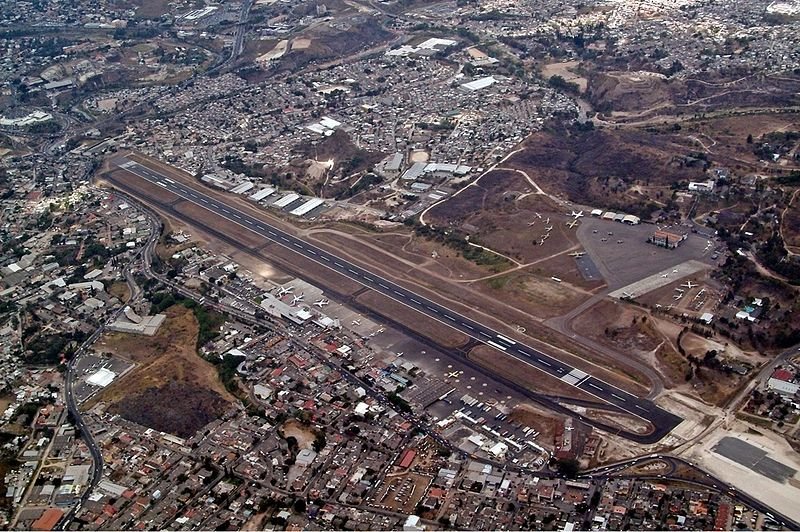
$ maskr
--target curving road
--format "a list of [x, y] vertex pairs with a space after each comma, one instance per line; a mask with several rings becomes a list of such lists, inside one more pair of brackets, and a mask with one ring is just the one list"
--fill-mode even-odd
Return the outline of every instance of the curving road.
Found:
[[65, 401], [67, 409], [75, 427], [85, 442], [92, 457], [92, 466], [90, 482], [76, 506], [61, 519], [61, 528], [65, 529], [72, 520], [75, 514], [88, 499], [102, 478], [104, 466], [102, 454], [91, 432], [84, 421], [73, 392], [75, 377], [75, 365], [80, 357], [105, 331], [106, 324], [114, 322], [123, 312], [126, 306], [140, 297], [143, 293], [133, 279], [132, 269], [135, 262], [145, 249], [153, 248], [159, 236], [159, 231], [153, 230], [144, 246], [137, 251], [124, 268], [122, 273], [131, 291], [128, 302], [115, 311], [92, 335], [83, 342], [67, 365], [65, 380]]
[[661, 439], [683, 420], [679, 417], [660, 408], [650, 401], [633, 395], [564, 362], [553, 356], [511, 339], [484, 325], [355, 264], [340, 256], [332, 254], [243, 211], [207, 195], [201, 190], [176, 181], [157, 171], [124, 157], [118, 157], [111, 163], [132, 175], [154, 184], [187, 201], [268, 240], [415, 310], [425, 316], [455, 329], [481, 343], [494, 348], [532, 367], [602, 400], [625, 412], [648, 421], [656, 428], [648, 435], [627, 435], [632, 439], [645, 443], [652, 443]]

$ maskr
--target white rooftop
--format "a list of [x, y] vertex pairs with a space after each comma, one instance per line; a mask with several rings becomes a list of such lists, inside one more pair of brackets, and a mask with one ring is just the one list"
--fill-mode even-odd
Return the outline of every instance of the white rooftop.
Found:
[[91, 385], [96, 386], [103, 388], [110, 384], [116, 378], [117, 374], [113, 372], [106, 368], [101, 368], [96, 372], [88, 377], [86, 382]]

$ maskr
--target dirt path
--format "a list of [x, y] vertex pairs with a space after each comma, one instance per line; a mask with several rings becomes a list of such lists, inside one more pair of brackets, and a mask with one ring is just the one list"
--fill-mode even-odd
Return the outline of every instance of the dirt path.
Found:
[[791, 249], [797, 249], [788, 244], [783, 231], [784, 221], [786, 214], [791, 208], [797, 198], [800, 189], [796, 189], [787, 205], [781, 214], [781, 219], [779, 225], [779, 232], [784, 244], [785, 249], [791, 257], [799, 254]]

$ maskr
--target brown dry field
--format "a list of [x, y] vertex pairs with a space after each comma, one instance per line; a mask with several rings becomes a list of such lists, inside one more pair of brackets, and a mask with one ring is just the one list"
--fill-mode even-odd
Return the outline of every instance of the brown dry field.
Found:
[[534, 318], [539, 319], [546, 319], [562, 315], [588, 299], [590, 295], [571, 286], [567, 282], [557, 283], [551, 279], [547, 272], [531, 273], [526, 269], [514, 271], [474, 285], [489, 298], [500, 297], [507, 303], [522, 309], [534, 304], [541, 308]]
[[309, 428], [304, 426], [296, 420], [289, 420], [279, 429], [284, 438], [293, 437], [297, 440], [298, 448], [303, 449], [311, 449], [316, 436]]
[[388, 317], [406, 326], [427, 338], [446, 348], [460, 348], [467, 344], [469, 339], [466, 335], [447, 325], [422, 314], [398, 302], [379, 293], [369, 290], [357, 296], [356, 301], [365, 305], [377, 313]]
[[588, 281], [581, 275], [574, 257], [570, 256], [569, 253], [563, 253], [536, 265], [536, 270], [541, 269], [543, 274], [548, 275], [548, 274], [555, 275], [568, 285], [574, 286], [579, 289], [595, 293], [601, 288], [606, 286], [605, 281]]
[[[378, 507], [385, 506], [392, 510], [408, 514], [412, 512], [426, 493], [426, 489], [431, 481], [431, 477], [413, 473], [409, 473], [397, 476], [385, 477], [378, 489], [373, 504]], [[396, 488], [393, 492], [388, 492], [390, 486], [400, 487], [405, 479], [411, 479], [414, 483], [413, 495], [409, 496], [408, 502], [404, 504], [394, 500], [394, 496], [398, 493]]]
[[657, 367], [658, 371], [668, 380], [667, 384], [671, 384], [672, 388], [680, 386], [686, 382], [685, 377], [690, 369], [690, 365], [687, 359], [681, 355], [671, 344], [665, 344], [656, 351]]
[[529, 365], [488, 346], [481, 345], [474, 348], [468, 354], [469, 359], [499, 375], [515, 382], [531, 390], [541, 394], [571, 397], [581, 400], [599, 402], [597, 398], [565, 383], [559, 379], [551, 376]]
[[542, 441], [552, 442], [555, 432], [555, 426], [562, 417], [530, 404], [520, 404], [514, 408], [508, 419], [512, 422], [531, 427], [541, 434], [537, 437]]
[[[535, 192], [533, 188], [522, 175], [515, 171], [499, 169], [482, 176], [476, 185], [468, 186], [457, 195], [431, 209], [426, 216], [426, 220], [438, 227], [446, 226], [455, 228], [471, 236], [473, 241], [511, 257], [520, 263], [527, 264], [569, 249], [576, 249], [579, 244], [575, 232], [564, 225], [571, 219], [548, 198]], [[547, 217], [553, 229], [543, 245], [538, 244], [544, 234]]]
[[126, 282], [122, 281], [114, 281], [108, 289], [108, 293], [113, 296], [118, 298], [120, 301], [125, 302], [129, 299], [130, 296], [129, 289]]
[[149, 387], [157, 387], [176, 379], [191, 385], [212, 390], [231, 402], [236, 400], [227, 391], [219, 380], [216, 370], [212, 365], [201, 358], [195, 351], [198, 329], [197, 323], [191, 310], [177, 305], [166, 310], [167, 318], [157, 333], [153, 337], [113, 332], [104, 334], [99, 341], [103, 351], [137, 364], [136, 368], [107, 387], [84, 405], [87, 410], [100, 401], [113, 404]]
[[631, 356], [641, 357], [657, 348], [664, 340], [663, 336], [656, 330], [652, 322], [652, 318], [645, 312], [633, 307], [614, 301], [604, 300], [593, 306], [591, 310], [578, 316], [572, 322], [573, 329], [580, 331], [582, 335], [593, 339], [609, 347]]
[[[694, 121], [684, 124], [676, 140], [697, 151], [706, 151], [713, 162], [741, 172], [764, 172], [767, 168], [787, 171], [793, 168], [800, 168], [800, 165], [784, 165], [785, 161], [776, 164], [759, 161], [753, 151], [753, 147], [763, 135], [778, 131], [800, 131], [800, 119], [797, 115], [787, 114], [755, 114], [757, 115], [731, 117]], [[754, 144], [750, 145], [746, 141], [749, 134], [753, 134]], [[688, 136], [695, 136], [705, 145], [706, 149]]]
[[586, 132], [570, 132], [564, 129], [553, 129], [534, 133], [525, 141], [525, 150], [512, 157], [505, 165], [523, 170], [536, 178], [536, 183], [545, 190], [584, 205], [601, 205], [607, 208], [635, 213], [642, 203], [642, 197], [630, 191], [633, 186], [649, 186], [668, 185], [681, 179], [700, 180], [704, 175], [701, 168], [692, 168], [681, 165], [675, 155], [688, 155], [691, 151], [674, 143], [674, 133], [654, 133], [641, 130], [613, 130], [605, 129]]

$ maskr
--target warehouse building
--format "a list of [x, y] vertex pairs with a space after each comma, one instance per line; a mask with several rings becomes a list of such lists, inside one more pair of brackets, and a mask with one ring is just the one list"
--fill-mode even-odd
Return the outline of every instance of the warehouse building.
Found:
[[673, 249], [679, 246], [688, 237], [687, 233], [682, 235], [660, 230], [655, 232], [647, 241], [657, 246]]

